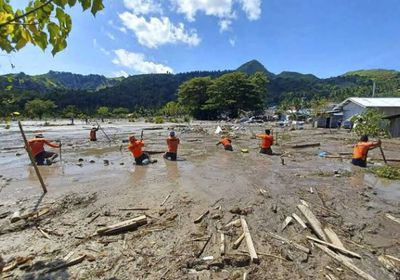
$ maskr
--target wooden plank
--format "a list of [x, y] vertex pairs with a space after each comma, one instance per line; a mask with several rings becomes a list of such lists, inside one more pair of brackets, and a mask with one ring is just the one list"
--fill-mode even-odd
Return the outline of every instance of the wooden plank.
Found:
[[237, 249], [238, 248], [245, 237], [245, 235], [246, 234], [242, 233], [239, 238], [235, 241], [234, 242], [232, 246], [233, 249]]
[[140, 226], [143, 225], [147, 224], [147, 218], [145, 215], [141, 215], [141, 216], [128, 220], [109, 226], [104, 227], [98, 230], [97, 229], [97, 234], [102, 235], [108, 235], [118, 233], [129, 230], [134, 229], [135, 229]]
[[289, 216], [287, 217], [286, 218], [281, 228], [281, 231], [283, 231], [291, 222], [292, 224], [293, 218]]
[[31, 149], [29, 145], [26, 137], [22, 126], [21, 121], [18, 121], [19, 128], [25, 144], [25, 148], [27, 152], [33, 166], [36, 174], [42, 187], [44, 193], [47, 193], [47, 189], [39, 170], [36, 164], [36, 162], [33, 156]]
[[194, 220], [194, 223], [200, 223], [203, 219], [205, 216], [209, 214], [209, 210], [207, 210], [202, 214], [198, 217], [198, 218]]
[[389, 219], [395, 222], [400, 224], [400, 218], [397, 218], [387, 213], [384, 215]]
[[271, 232], [268, 232], [268, 234], [274, 238], [279, 240], [294, 247], [299, 250], [304, 252], [305, 253], [309, 254], [311, 250], [306, 247], [292, 241], [288, 239]]
[[297, 214], [293, 213], [292, 212], [292, 217], [300, 224], [303, 229], [307, 229], [307, 226], [304, 222]]
[[[329, 227], [325, 227], [324, 230], [325, 234], [326, 234], [329, 241], [333, 244], [344, 249], [345, 249], [344, 245], [343, 244], [335, 232]], [[341, 256], [347, 260], [347, 261], [352, 262], [352, 260], [346, 256], [345, 255]]]
[[244, 217], [242, 215], [241, 218], [240, 218], [244, 234], [245, 234], [245, 238], [247, 246], [252, 262], [256, 263], [259, 262], [259, 259], [256, 252], [248, 226], [246, 221]]
[[320, 143], [302, 143], [304, 144], [299, 144], [291, 145], [290, 148], [302, 148], [313, 147], [320, 146]]
[[325, 241], [327, 241], [326, 235], [325, 234], [322, 229], [322, 226], [318, 219], [316, 218], [309, 208], [304, 205], [297, 205], [297, 207], [303, 215], [307, 220], [315, 234], [321, 239]]
[[337, 254], [328, 248], [324, 246], [319, 244], [315, 244], [315, 246], [322, 250], [324, 252], [331, 257], [354, 272], [361, 277], [366, 280], [377, 280], [377, 279], [363, 271], [357, 267], [353, 264], [349, 262], [344, 260], [341, 256]]
[[354, 252], [350, 251], [346, 249], [335, 245], [331, 243], [327, 242], [314, 238], [310, 236], [307, 236], [307, 239], [311, 240], [318, 243], [325, 245], [340, 252], [353, 257], [361, 259], [361, 256], [358, 254]]

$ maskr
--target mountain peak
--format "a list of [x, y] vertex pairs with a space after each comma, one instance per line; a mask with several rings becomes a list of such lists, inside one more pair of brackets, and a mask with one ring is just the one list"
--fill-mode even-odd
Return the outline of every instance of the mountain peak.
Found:
[[268, 78], [270, 78], [274, 76], [274, 74], [268, 71], [264, 66], [264, 65], [257, 60], [254, 59], [250, 61], [245, 63], [239, 67], [238, 66], [237, 71], [240, 71], [245, 73], [249, 75], [251, 75], [257, 72], [262, 72], [266, 74]]

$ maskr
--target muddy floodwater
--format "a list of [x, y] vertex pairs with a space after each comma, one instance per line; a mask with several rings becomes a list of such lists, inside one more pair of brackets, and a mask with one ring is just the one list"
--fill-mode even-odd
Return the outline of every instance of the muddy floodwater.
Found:
[[[349, 157], [357, 137], [346, 130], [313, 129], [293, 130], [273, 127], [273, 123], [244, 125], [231, 123], [195, 122], [190, 124], [154, 124], [114, 120], [100, 124], [107, 136], [99, 129], [97, 142], [89, 142], [90, 125], [76, 121], [76, 125], [68, 125], [68, 121], [50, 121], [51, 126], [44, 126], [44, 122], [22, 122], [28, 139], [41, 132], [49, 140], [62, 142], [62, 159], [50, 166], [39, 167], [49, 192], [43, 196], [41, 187], [24, 149], [17, 122], [7, 130], [0, 124], [0, 263], [6, 268], [1, 277], [9, 279], [365, 279], [340, 261], [334, 259], [306, 237], [320, 238], [311, 223], [297, 205], [305, 205], [313, 214], [324, 231], [334, 230], [343, 247], [360, 257], [349, 256], [336, 249], [329, 250], [373, 279], [400, 279], [400, 181], [379, 178], [368, 171], [351, 166]], [[128, 135], [133, 134], [140, 138], [142, 129], [146, 150], [153, 152], [152, 156], [158, 162], [147, 166], [136, 166], [127, 146]], [[276, 143], [273, 156], [259, 154], [259, 141], [253, 136], [266, 128], [272, 128]], [[166, 139], [171, 129], [175, 130], [181, 141], [176, 162], [164, 160], [161, 153], [166, 150]], [[109, 235], [101, 234], [104, 227], [135, 218], [145, 214], [146, 223]], [[216, 145], [220, 137], [213, 132], [219, 124], [232, 137], [234, 152], [229, 152]], [[400, 139], [382, 140], [387, 158], [400, 159]], [[249, 254], [248, 236], [234, 249], [233, 244], [244, 233], [243, 218], [246, 222], [257, 257]], [[370, 152], [370, 166], [384, 165], [378, 149]], [[278, 235], [306, 248], [308, 253], [278, 239], [273, 234]], [[321, 145], [294, 149], [293, 144], [318, 143]], [[292, 217], [294, 213], [306, 223], [306, 228]], [[320, 157], [321, 151], [338, 157], [334, 158]], [[48, 147], [48, 151], [61, 152]], [[225, 226], [233, 221], [235, 225]]]

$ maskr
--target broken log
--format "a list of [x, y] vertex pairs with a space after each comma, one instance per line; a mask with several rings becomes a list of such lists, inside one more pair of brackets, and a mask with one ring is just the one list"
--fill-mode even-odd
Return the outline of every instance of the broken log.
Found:
[[361, 256], [358, 254], [354, 252], [350, 251], [346, 249], [335, 245], [331, 243], [327, 242], [314, 238], [310, 236], [307, 236], [307, 239], [311, 240], [318, 243], [325, 245], [335, 250], [345, 254], [356, 258], [361, 259]]
[[283, 242], [287, 244], [291, 245], [297, 249], [304, 252], [304, 253], [309, 254], [310, 252], [310, 250], [306, 247], [297, 243], [294, 242], [288, 239], [271, 232], [268, 232], [268, 234], [274, 238]]
[[292, 217], [300, 224], [303, 229], [307, 229], [307, 226], [304, 222], [297, 214], [293, 213], [292, 212]]
[[287, 217], [286, 218], [282, 226], [281, 231], [282, 232], [291, 222], [292, 224], [293, 218], [289, 216]]
[[207, 214], [208, 216], [209, 210], [207, 210], [197, 218], [194, 220], [194, 223], [200, 223]]
[[309, 208], [303, 205], [297, 205], [297, 207], [303, 215], [307, 220], [315, 234], [321, 239], [325, 241], [327, 241], [326, 235], [325, 234], [322, 229], [322, 226], [318, 219], [316, 218]]
[[297, 144], [289, 146], [291, 148], [302, 148], [313, 147], [320, 146], [320, 143], [306, 143], [302, 144]]
[[141, 215], [141, 216], [125, 221], [109, 226], [104, 227], [98, 230], [97, 229], [97, 234], [100, 235], [109, 235], [118, 233], [129, 230], [135, 229], [140, 226], [143, 225], [147, 224], [147, 218], [145, 215]]
[[240, 218], [244, 234], [245, 234], [245, 238], [247, 246], [250, 256], [252, 262], [256, 263], [260, 262], [259, 261], [252, 239], [247, 223], [244, 217], [242, 215], [241, 218]]
[[328, 248], [324, 246], [319, 244], [315, 244], [315, 246], [316, 246], [328, 255], [357, 274], [364, 279], [369, 280], [377, 280], [377, 279], [368, 274], [349, 262], [344, 260], [341, 256], [337, 254]]
[[387, 213], [384, 215], [389, 219], [399, 224], [400, 224], [400, 218], [397, 218]]
[[235, 241], [234, 242], [232, 246], [233, 249], [237, 249], [238, 248], [245, 237], [245, 235], [246, 234], [242, 233], [239, 238]]

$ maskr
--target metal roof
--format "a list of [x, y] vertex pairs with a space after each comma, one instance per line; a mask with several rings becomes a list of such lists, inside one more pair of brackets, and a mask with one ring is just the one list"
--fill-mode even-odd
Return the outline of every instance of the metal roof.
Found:
[[374, 108], [391, 107], [400, 107], [400, 98], [389, 97], [385, 98], [365, 98], [353, 97], [347, 99], [338, 105], [338, 107], [342, 107], [347, 104], [351, 102], [355, 103], [356, 104], [365, 108], [371, 108], [376, 107]]

